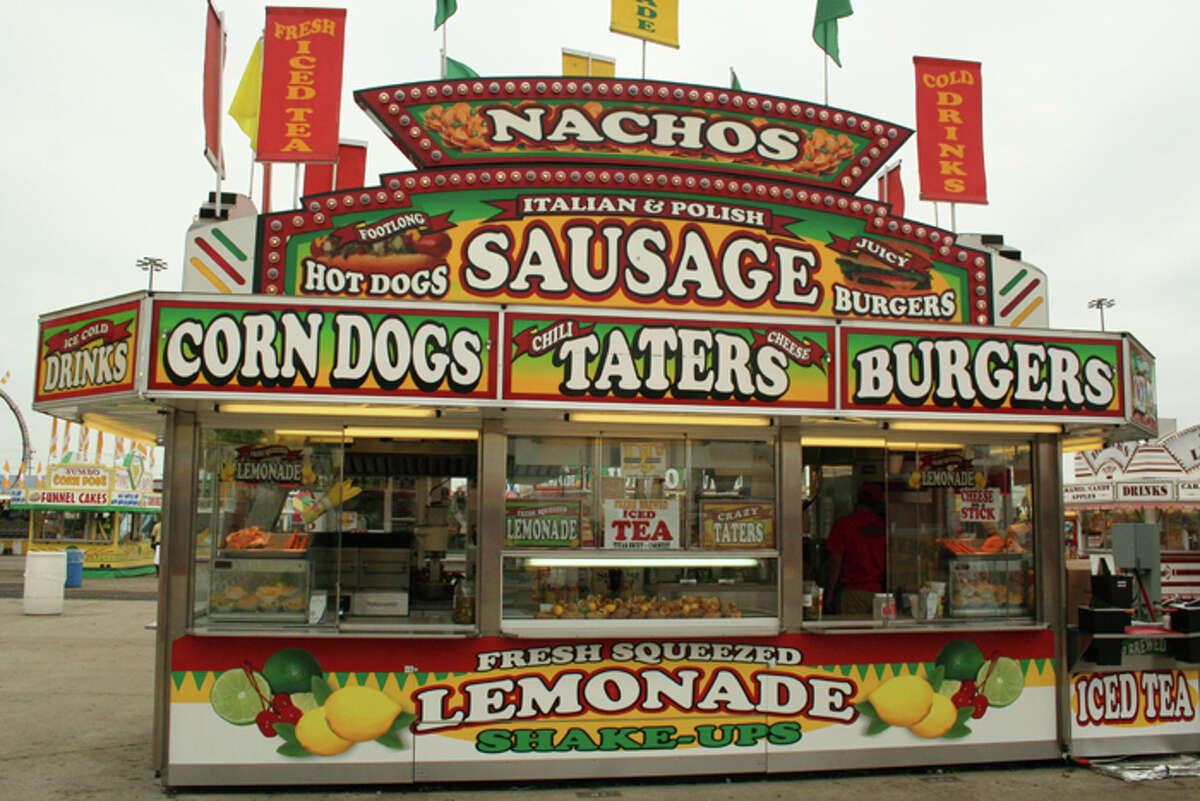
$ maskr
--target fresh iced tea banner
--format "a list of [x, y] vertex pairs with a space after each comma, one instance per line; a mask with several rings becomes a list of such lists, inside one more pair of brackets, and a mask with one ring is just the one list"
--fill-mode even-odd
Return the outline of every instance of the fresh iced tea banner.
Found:
[[507, 343], [505, 394], [506, 399], [684, 403], [750, 407], [831, 408], [833, 392], [829, 369], [831, 329], [768, 324], [761, 326], [732, 326], [711, 322], [584, 317], [510, 316], [505, 321]]
[[34, 394], [35, 403], [104, 393], [130, 391], [134, 389], [136, 344], [139, 319], [139, 300], [128, 302], [39, 322], [37, 381]]
[[496, 316], [439, 311], [436, 315], [403, 308], [376, 309], [342, 306], [308, 306], [304, 308], [242, 304], [202, 304], [168, 301], [155, 303], [154, 342], [158, 345], [148, 385], [158, 392], [210, 390], [292, 393], [310, 390], [336, 394], [378, 394], [483, 399], [495, 397], [492, 345], [496, 331]]
[[842, 409], [909, 410], [943, 410], [1047, 415], [1062, 412], [1101, 417], [1123, 417], [1125, 409], [1121, 339], [1038, 339], [1014, 336], [943, 335], [893, 331], [842, 328]]

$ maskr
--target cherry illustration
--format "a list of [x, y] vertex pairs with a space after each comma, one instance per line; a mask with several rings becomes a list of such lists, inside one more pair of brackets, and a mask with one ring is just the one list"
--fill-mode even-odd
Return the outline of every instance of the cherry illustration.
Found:
[[256, 723], [258, 728], [263, 735], [267, 737], [273, 737], [277, 736], [274, 726], [275, 723], [281, 722], [280, 716], [270, 709], [263, 709], [256, 717]]

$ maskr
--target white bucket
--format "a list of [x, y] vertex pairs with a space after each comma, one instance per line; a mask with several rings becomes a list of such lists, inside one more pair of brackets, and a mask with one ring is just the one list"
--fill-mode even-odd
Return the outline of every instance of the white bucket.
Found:
[[67, 568], [67, 554], [63, 551], [30, 551], [25, 558], [24, 585], [24, 614], [60, 614], [63, 609], [64, 588]]

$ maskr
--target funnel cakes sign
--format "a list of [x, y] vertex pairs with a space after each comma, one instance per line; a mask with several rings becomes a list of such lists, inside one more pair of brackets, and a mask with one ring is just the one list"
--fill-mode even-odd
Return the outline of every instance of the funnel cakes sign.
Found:
[[891, 217], [889, 206], [854, 195], [911, 134], [906, 128], [838, 110], [777, 98], [700, 87], [640, 81], [545, 79], [492, 80], [396, 85], [357, 92], [358, 103], [421, 169], [382, 176], [380, 186], [305, 197], [301, 209], [265, 215], [257, 267], [257, 290], [267, 294], [391, 301], [567, 305], [602, 304], [609, 308], [698, 312], [735, 311], [855, 320], [989, 325], [994, 320], [990, 255], [957, 245], [953, 234]]

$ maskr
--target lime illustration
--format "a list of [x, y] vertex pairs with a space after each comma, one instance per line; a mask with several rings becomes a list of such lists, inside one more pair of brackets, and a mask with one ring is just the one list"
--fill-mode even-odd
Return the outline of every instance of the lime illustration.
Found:
[[925, 738], [936, 738], [945, 735], [956, 724], [958, 711], [948, 697], [934, 693], [929, 711], [923, 719], [909, 727], [911, 732]]
[[984, 663], [984, 656], [978, 645], [968, 640], [959, 639], [948, 642], [941, 650], [937, 656], [935, 663], [944, 667], [944, 675], [946, 679], [962, 680], [975, 680], [980, 668]]
[[342, 753], [353, 745], [352, 741], [340, 737], [331, 730], [326, 720], [325, 707], [320, 706], [305, 713], [295, 727], [295, 734], [298, 742], [312, 754], [327, 756]]
[[947, 679], [942, 682], [938, 690], [938, 693], [948, 698], [952, 698], [960, 689], [962, 685], [962, 681], [951, 679]]
[[314, 656], [301, 648], [287, 648], [274, 653], [265, 660], [262, 673], [269, 683], [273, 693], [287, 693], [291, 694], [310, 691], [311, 687], [311, 677], [323, 675], [322, 669]]
[[319, 706], [312, 692], [301, 692], [291, 694], [291, 703], [302, 712], [307, 712]]
[[358, 742], [377, 739], [390, 731], [394, 721], [401, 710], [400, 706], [382, 691], [364, 686], [346, 686], [332, 693], [325, 703], [325, 718], [331, 730], [340, 737], [350, 741]]
[[270, 688], [265, 676], [256, 672], [252, 673], [257, 692], [245, 670], [238, 668], [223, 672], [216, 679], [210, 691], [210, 701], [213, 711], [224, 720], [235, 725], [248, 725], [254, 723], [257, 715], [264, 709], [263, 696], [270, 696]]
[[976, 678], [980, 694], [987, 698], [988, 705], [994, 707], [1005, 707], [1016, 701], [1022, 693], [1024, 686], [1024, 673], [1020, 665], [1016, 660], [1006, 657], [998, 657], [993, 663], [989, 663], [980, 668]]
[[934, 698], [934, 694], [931, 685], [922, 677], [909, 675], [894, 677], [884, 682], [870, 694], [869, 700], [880, 720], [894, 726], [908, 727], [923, 720], [929, 712]]

